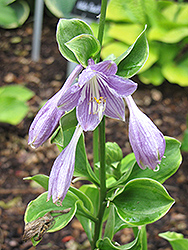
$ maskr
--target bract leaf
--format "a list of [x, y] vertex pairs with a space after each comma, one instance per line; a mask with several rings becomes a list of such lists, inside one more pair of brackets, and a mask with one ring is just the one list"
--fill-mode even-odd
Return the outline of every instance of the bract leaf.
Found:
[[146, 61], [148, 57], [149, 52], [149, 48], [145, 33], [146, 29], [146, 26], [145, 28], [141, 34], [139, 36], [133, 45], [130, 46], [127, 51], [124, 52], [124, 53], [114, 60], [114, 62], [118, 65], [118, 69], [117, 74], [123, 77], [129, 78], [136, 74], [142, 67]]
[[173, 138], [169, 137], [165, 137], [166, 143], [166, 147], [164, 156], [166, 157], [162, 159], [159, 171], [157, 172], [152, 171], [154, 170], [149, 169], [141, 170], [137, 163], [134, 166], [134, 168], [129, 177], [128, 180], [132, 180], [132, 179], [144, 177], [151, 178], [158, 181], [162, 183], [175, 173], [178, 169], [181, 163], [182, 159], [181, 153], [180, 150], [180, 142]]
[[64, 44], [73, 52], [79, 63], [85, 67], [87, 67], [88, 63], [87, 63], [89, 58], [93, 57], [98, 54], [98, 53], [100, 50], [100, 44], [98, 40], [92, 35], [88, 34], [82, 34], [80, 35], [75, 37], [69, 41]]
[[115, 209], [113, 204], [111, 204], [109, 208], [106, 209], [110, 209], [106, 225], [105, 224], [105, 228], [104, 237], [105, 237], [109, 238], [111, 241], [114, 235], [115, 219]]
[[140, 226], [152, 223], [156, 221], [166, 214], [175, 201], [171, 198], [164, 187], [158, 182], [152, 179], [146, 178], [139, 178], [131, 181], [126, 184], [125, 188], [116, 195], [112, 201], [115, 205], [117, 209], [117, 212], [122, 219], [127, 223], [136, 226]]
[[89, 25], [85, 22], [81, 20], [77, 19], [60, 19], [58, 23], [57, 28], [56, 38], [58, 43], [59, 49], [61, 53], [67, 60], [77, 63], [79, 63], [79, 62], [72, 51], [64, 44], [66, 43], [75, 37], [78, 36], [82, 34], [88, 34], [93, 35], [93, 33]]

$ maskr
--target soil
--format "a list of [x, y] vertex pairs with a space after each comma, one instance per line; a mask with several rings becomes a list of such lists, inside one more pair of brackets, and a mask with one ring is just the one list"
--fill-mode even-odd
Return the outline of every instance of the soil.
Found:
[[[24, 223], [23, 219], [25, 210], [28, 203], [39, 195], [44, 190], [30, 182], [22, 180], [24, 177], [31, 176], [39, 173], [49, 175], [52, 164], [58, 153], [57, 148], [48, 142], [38, 149], [34, 150], [27, 145], [28, 133], [28, 129], [42, 102], [46, 100], [59, 90], [66, 78], [67, 64], [66, 60], [60, 55], [55, 38], [56, 25], [58, 20], [55, 18], [45, 16], [43, 26], [41, 45], [41, 59], [37, 62], [31, 61], [33, 23], [30, 18], [21, 28], [13, 30], [8, 30], [0, 29], [1, 38], [0, 49], [0, 86], [16, 83], [27, 87], [35, 92], [35, 96], [27, 102], [30, 108], [29, 112], [22, 122], [16, 126], [3, 123], [0, 124], [0, 142], [1, 158], [0, 165], [1, 169], [0, 188], [0, 241], [1, 249], [7, 250], [34, 249], [40, 250], [45, 249], [89, 249], [87, 238], [81, 226], [75, 217], [67, 227], [58, 232], [44, 235], [43, 239], [37, 247], [33, 247], [30, 241], [23, 243], [22, 238]], [[139, 83], [138, 89], [134, 95], [134, 98], [139, 107], [149, 116], [164, 134], [182, 140], [183, 131], [186, 129], [186, 119], [188, 103], [188, 88], [184, 88], [165, 82], [162, 86], [156, 87]], [[164, 183], [170, 194], [176, 201], [175, 205], [171, 208], [167, 215], [158, 221], [152, 224], [147, 226], [148, 234], [148, 250], [170, 250], [171, 248], [168, 242], [158, 236], [158, 233], [168, 231], [174, 231], [182, 233], [188, 238], [188, 164], [188, 153], [183, 152], [183, 162], [177, 173]], [[107, 118], [106, 125], [107, 141], [116, 141], [122, 149], [124, 156], [131, 151], [127, 135], [127, 128], [128, 122], [124, 123]], [[129, 241], [132, 236], [132, 231], [128, 229], [124, 229], [117, 234], [115, 240], [123, 244]], [[87, 150], [89, 159], [92, 162], [91, 133], [85, 134]]]

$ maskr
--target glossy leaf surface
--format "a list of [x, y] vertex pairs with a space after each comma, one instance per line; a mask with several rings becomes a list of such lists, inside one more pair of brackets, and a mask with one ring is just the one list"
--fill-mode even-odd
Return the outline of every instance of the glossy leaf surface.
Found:
[[138, 178], [140, 179], [135, 179], [127, 183], [124, 189], [120, 193], [116, 195], [112, 202], [114, 203], [117, 209], [117, 212], [119, 215], [126, 223], [137, 226], [145, 225], [156, 221], [166, 214], [172, 205], [173, 205], [174, 201], [169, 195], [164, 187], [158, 182], [152, 179], [144, 178]]

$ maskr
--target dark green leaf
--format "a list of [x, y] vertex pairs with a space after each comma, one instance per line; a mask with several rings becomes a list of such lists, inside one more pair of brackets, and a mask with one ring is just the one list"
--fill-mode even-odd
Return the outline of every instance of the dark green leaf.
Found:
[[148, 43], [145, 35], [146, 27], [144, 30], [137, 39], [134, 44], [129, 47], [128, 50], [121, 55], [117, 58], [116, 57], [115, 62], [118, 66], [118, 70], [117, 74], [124, 77], [128, 78], [131, 77], [137, 73], [142, 67], [146, 61], [148, 57], [149, 51]]
[[173, 205], [174, 201], [169, 195], [164, 187], [158, 182], [152, 179], [146, 178], [141, 178], [139, 179], [135, 179], [127, 183], [124, 189], [114, 197], [113, 202], [117, 208], [117, 212], [122, 219], [128, 224], [136, 226], [140, 226], [152, 223], [156, 221], [166, 214], [172, 205]]
[[111, 241], [114, 235], [115, 221], [115, 209], [113, 204], [111, 204], [110, 207], [106, 208], [109, 209], [110, 209], [106, 225], [105, 224], [105, 228], [104, 237], [105, 237], [109, 238]]

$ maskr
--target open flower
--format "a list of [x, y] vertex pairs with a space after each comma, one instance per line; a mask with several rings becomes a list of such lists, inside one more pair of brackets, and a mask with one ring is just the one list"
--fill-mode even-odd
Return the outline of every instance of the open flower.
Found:
[[130, 112], [129, 129], [129, 139], [138, 164], [143, 170], [147, 167], [154, 170], [158, 168], [165, 151], [165, 140], [163, 135], [148, 117], [143, 113], [139, 110], [131, 96], [129, 96], [125, 98]]
[[83, 131], [79, 124], [77, 126], [71, 140], [67, 146], [60, 154], [56, 159], [54, 163], [50, 174], [49, 182], [48, 197], [48, 201], [52, 195], [53, 202], [56, 203], [59, 201], [62, 202], [69, 188], [73, 175], [74, 171], [75, 159], [75, 155], [77, 143]]
[[76, 111], [78, 123], [80, 124], [84, 131], [93, 131], [98, 125], [101, 121], [104, 114], [105, 115], [112, 118], [124, 120], [125, 118], [125, 106], [123, 98], [127, 96], [132, 94], [137, 88], [137, 84], [132, 81], [128, 79], [123, 78], [119, 76], [115, 75], [117, 71], [117, 65], [112, 61], [104, 61], [94, 65], [94, 61], [91, 58], [89, 61], [89, 66], [79, 75], [78, 82], [70, 87], [60, 98], [57, 104], [61, 111], [68, 111], [76, 107]]
[[61, 89], [50, 99], [46, 102], [46, 103], [39, 111], [32, 123], [29, 130], [29, 135], [28, 144], [32, 146], [33, 148], [37, 148], [45, 142], [49, 137], [52, 133], [56, 127], [61, 117], [64, 113], [64, 111], [58, 109], [57, 107], [57, 103], [61, 95], [66, 92], [66, 91], [72, 84], [75, 79], [81, 71], [84, 68], [80, 65], [78, 65], [73, 71], [70, 75]]

